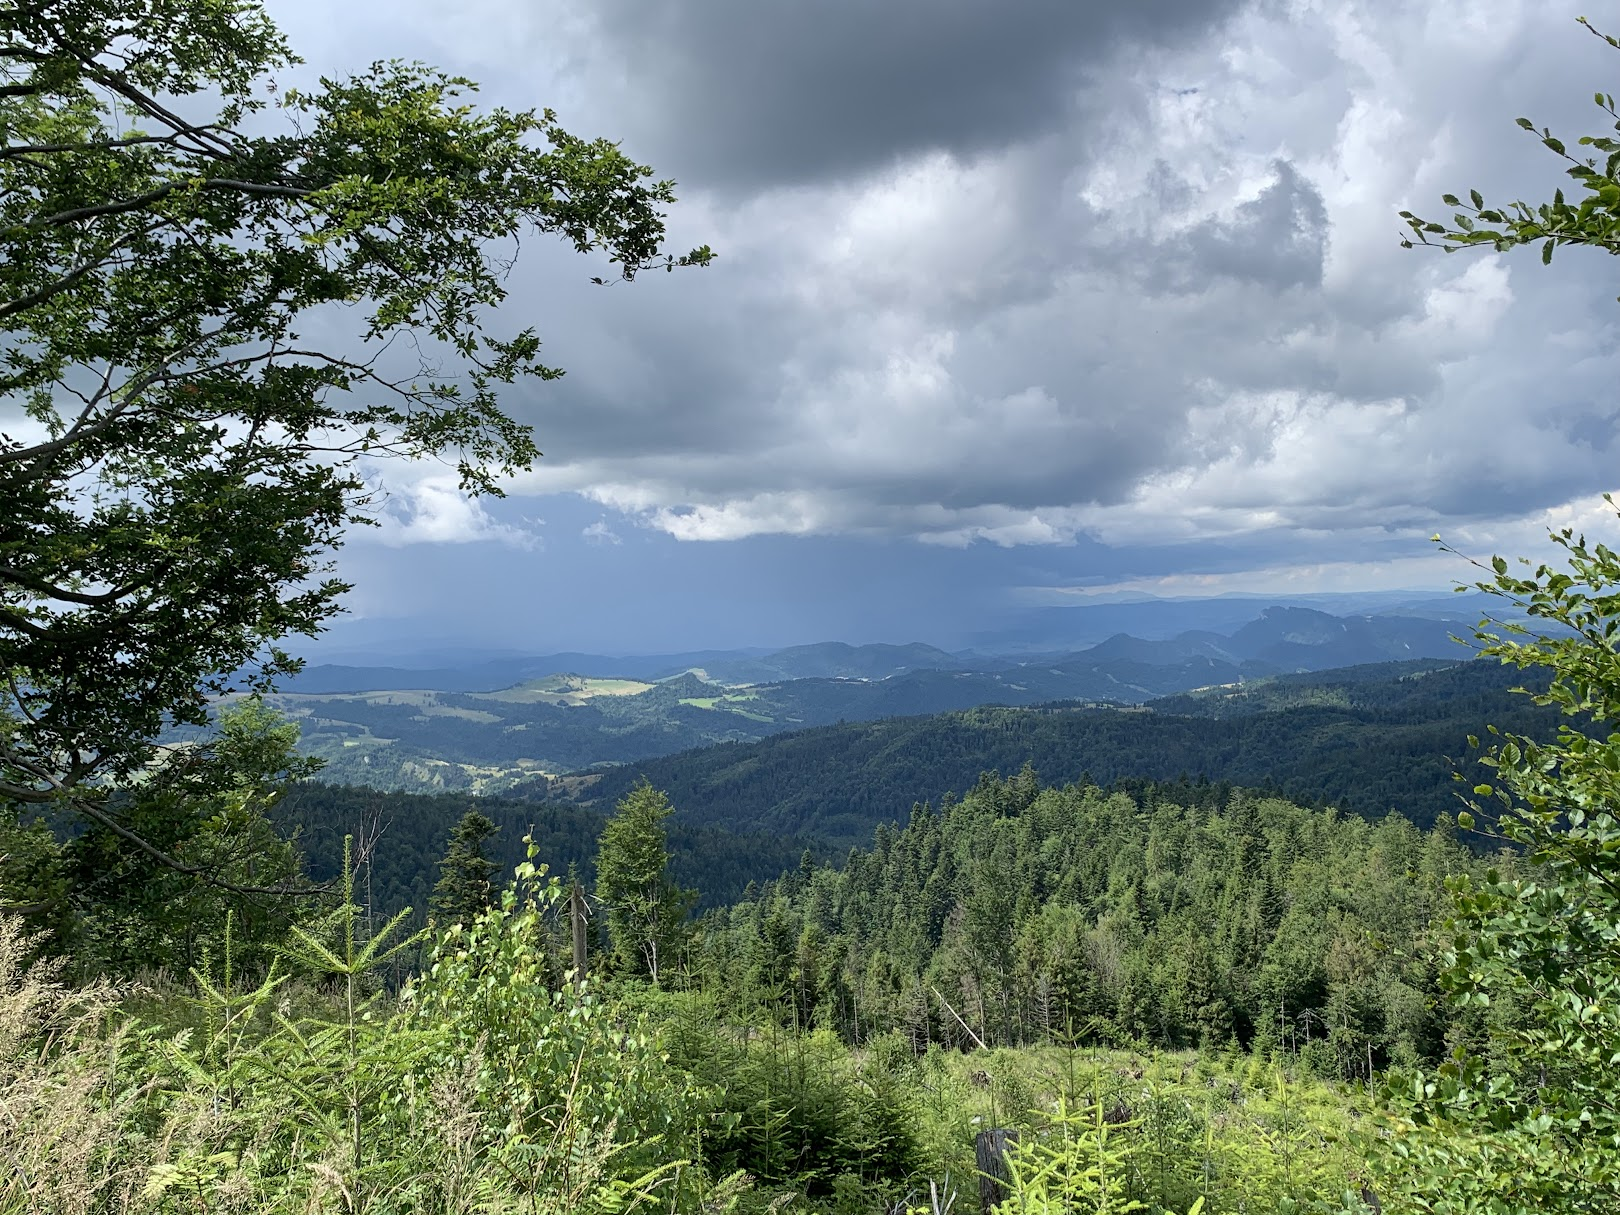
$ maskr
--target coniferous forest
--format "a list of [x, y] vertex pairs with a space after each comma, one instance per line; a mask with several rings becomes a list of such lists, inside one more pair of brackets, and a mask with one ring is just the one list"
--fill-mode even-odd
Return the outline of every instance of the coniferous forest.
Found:
[[[578, 776], [574, 801], [392, 793], [326, 783], [266, 694], [301, 665], [282, 645], [325, 629], [349, 588], [331, 564], [348, 528], [376, 522], [370, 462], [439, 460], [466, 494], [496, 494], [540, 454], [502, 392], [558, 378], [534, 333], [503, 318], [508, 248], [546, 234], [593, 263], [598, 285], [709, 267], [713, 250], [665, 251], [674, 188], [609, 140], [571, 134], [550, 111], [483, 106], [463, 78], [399, 60], [294, 88], [295, 51], [254, 0], [0, 0], [0, 398], [0, 957], [0, 1213], [595, 1213], [1515, 1215], [1620, 1211], [1620, 554], [1560, 528], [1548, 564], [1491, 559], [1473, 585], [1491, 604], [1471, 665], [1207, 690], [1136, 712], [997, 709], [803, 732]], [[1450, 224], [1404, 214], [1411, 245], [1615, 249], [1620, 140], [1591, 137], [1591, 162], [1525, 122], [1576, 183], [1543, 206], [1445, 195]]]

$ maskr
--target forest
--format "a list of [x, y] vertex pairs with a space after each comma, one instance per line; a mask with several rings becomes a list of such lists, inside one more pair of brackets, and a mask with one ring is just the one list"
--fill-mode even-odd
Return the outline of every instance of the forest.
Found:
[[[599, 287], [709, 267], [714, 250], [665, 251], [674, 187], [609, 139], [573, 135], [551, 111], [484, 105], [464, 78], [398, 59], [291, 87], [301, 60], [255, 0], [0, 0], [0, 395], [0, 1013], [0, 1215], [157, 1215], [175, 1212], [982, 1215], [1516, 1215], [1620, 1210], [1620, 553], [1567, 527], [1549, 533], [1546, 562], [1477, 561], [1478, 658], [1210, 689], [1134, 710], [996, 708], [809, 731], [611, 768], [569, 786], [589, 804], [393, 793], [329, 784], [271, 697], [302, 665], [284, 645], [326, 629], [349, 590], [332, 557], [352, 528], [378, 525], [374, 462], [438, 462], [465, 503], [500, 494], [541, 455], [503, 393], [560, 377], [508, 303], [509, 252], [543, 235], [591, 262]], [[1620, 248], [1620, 139], [1588, 136], [1589, 161], [1522, 119], [1576, 183], [1540, 205], [1444, 195], [1450, 225], [1405, 213], [1407, 244], [1491, 251]], [[711, 699], [695, 677], [664, 689], [673, 702]], [[381, 722], [427, 707], [366, 703]]]
[[[326, 760], [327, 780], [403, 791], [528, 792], [539, 774], [560, 775], [600, 766], [641, 763], [719, 742], [746, 742], [806, 728], [966, 710], [985, 705], [1036, 706], [1059, 702], [1119, 706], [1160, 701], [1195, 688], [1251, 683], [1344, 667], [1420, 670], [1466, 656], [1456, 620], [1390, 616], [1337, 616], [1309, 609], [1273, 605], [1228, 637], [1204, 630], [1155, 641], [1117, 634], [1085, 650], [1013, 655], [950, 654], [924, 646], [801, 646], [759, 658], [690, 654], [708, 665], [668, 668], [684, 656], [638, 660], [566, 655], [451, 671], [319, 667], [297, 676], [270, 702], [303, 726], [305, 750]], [[551, 671], [516, 682], [531, 670], [565, 663], [578, 663], [571, 673]], [[192, 737], [177, 729], [171, 741]]]
[[[1047, 782], [1146, 780], [1228, 783], [1272, 790], [1295, 801], [1379, 817], [1394, 809], [1423, 826], [1456, 811], [1457, 772], [1480, 772], [1470, 740], [1485, 724], [1543, 740], [1555, 732], [1560, 715], [1510, 690], [1521, 684], [1539, 686], [1535, 673], [1519, 674], [1485, 661], [1455, 664], [1380, 664], [1262, 681], [1256, 685], [1167, 698], [1136, 710], [1068, 705], [1022, 708], [983, 707], [957, 713], [830, 726], [623, 765], [575, 787], [575, 797], [594, 806], [611, 805], [643, 777], [670, 793], [688, 823], [737, 828], [747, 826], [813, 836], [844, 846], [865, 842], [879, 825], [904, 816], [910, 805], [966, 790], [983, 771], [1016, 772], [1026, 761]], [[513, 793], [548, 795], [553, 785], [527, 781]]]

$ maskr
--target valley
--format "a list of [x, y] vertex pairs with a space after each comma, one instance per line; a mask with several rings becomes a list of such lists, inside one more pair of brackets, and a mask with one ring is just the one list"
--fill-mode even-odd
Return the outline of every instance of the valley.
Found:
[[[1453, 637], [1466, 631], [1457, 617], [1338, 616], [1308, 608], [1271, 605], [1228, 634], [1196, 629], [1159, 639], [1117, 634], [1083, 650], [1031, 654], [949, 653], [926, 645], [806, 645], [764, 655], [712, 652], [622, 660], [573, 654], [441, 670], [316, 666], [295, 677], [270, 703], [300, 725], [305, 751], [325, 761], [323, 780], [392, 790], [493, 795], [538, 788], [579, 794], [582, 774], [617, 765], [637, 765], [708, 745], [745, 743], [817, 727], [967, 711], [984, 706], [1135, 706], [1201, 688], [1253, 685], [1257, 681], [1383, 661], [1443, 661], [1467, 654]], [[580, 670], [548, 670], [571, 663]]]

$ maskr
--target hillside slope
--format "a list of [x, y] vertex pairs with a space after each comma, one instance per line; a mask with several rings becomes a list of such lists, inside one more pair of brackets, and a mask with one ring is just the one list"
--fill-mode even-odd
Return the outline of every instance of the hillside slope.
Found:
[[[377, 687], [355, 691], [283, 692], [273, 703], [301, 724], [305, 750], [327, 760], [327, 780], [410, 791], [462, 789], [492, 795], [540, 775], [556, 776], [601, 765], [636, 763], [718, 742], [747, 741], [814, 726], [949, 712], [985, 705], [1030, 706], [1065, 700], [1132, 705], [1192, 689], [1243, 683], [1286, 672], [1393, 658], [1449, 658], [1459, 652], [1445, 621], [1399, 617], [1340, 617], [1296, 606], [1267, 608], [1231, 636], [1198, 632], [1158, 641], [1117, 634], [1091, 650], [1014, 658], [950, 654], [925, 646], [808, 645], [761, 657], [686, 656], [709, 664], [627, 678], [624, 666], [582, 674], [548, 674], [488, 691], [495, 668], [481, 668], [456, 685], [447, 672], [417, 672], [424, 683], [402, 688], [411, 671], [376, 672]], [[337, 686], [365, 679], [364, 669], [325, 668], [293, 687]]]
[[1133, 709], [1076, 707], [986, 708], [915, 718], [820, 728], [664, 757], [609, 771], [576, 793], [596, 805], [610, 804], [643, 775], [668, 793], [687, 824], [813, 835], [846, 845], [865, 841], [878, 823], [906, 818], [912, 804], [971, 788], [984, 770], [1012, 773], [1029, 762], [1044, 782], [1205, 779], [1274, 790], [1304, 804], [1329, 804], [1374, 818], [1394, 809], [1424, 826], [1457, 807], [1453, 771], [1469, 764], [1468, 737], [1489, 722], [1518, 733], [1547, 734], [1557, 717], [1509, 690], [1523, 677], [1493, 664], [1390, 664], [1372, 673], [1355, 670], [1281, 679], [1246, 690], [1225, 689]]

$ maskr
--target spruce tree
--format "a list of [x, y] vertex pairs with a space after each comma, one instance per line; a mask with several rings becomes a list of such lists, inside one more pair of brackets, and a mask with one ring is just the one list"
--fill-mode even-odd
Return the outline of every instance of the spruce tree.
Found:
[[644, 780], [619, 802], [615, 814], [609, 821], [599, 841], [596, 895], [605, 908], [613, 969], [622, 975], [649, 978], [655, 985], [676, 952], [688, 910], [695, 899], [695, 892], [680, 889], [670, 879], [664, 822], [673, 811], [665, 795]]
[[498, 864], [484, 856], [484, 844], [499, 830], [491, 820], [477, 810], [467, 810], [452, 832], [446, 854], [440, 863], [441, 875], [430, 898], [430, 917], [443, 924], [466, 923], [491, 905]]

